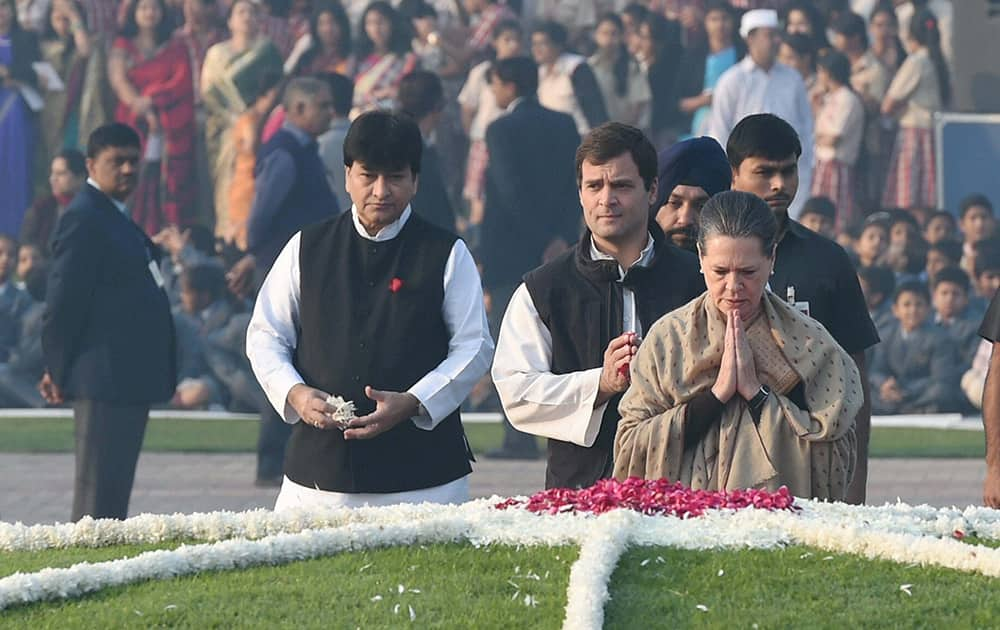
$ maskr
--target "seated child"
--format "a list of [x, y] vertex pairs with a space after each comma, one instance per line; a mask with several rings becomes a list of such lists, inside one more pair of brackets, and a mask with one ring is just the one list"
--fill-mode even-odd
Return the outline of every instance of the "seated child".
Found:
[[835, 230], [837, 209], [829, 198], [822, 196], [810, 197], [804, 204], [799, 220], [802, 225], [815, 232], [834, 241], [837, 235]]
[[924, 226], [923, 236], [926, 241], [932, 245], [945, 240], [959, 241], [958, 227], [955, 219], [953, 215], [946, 211], [939, 210], [930, 214]]
[[946, 267], [955, 267], [960, 265], [962, 254], [962, 247], [961, 243], [955, 240], [944, 239], [930, 244], [927, 254], [925, 269], [926, 275], [929, 281], [933, 279], [937, 272]]
[[855, 243], [854, 251], [857, 256], [859, 267], [872, 267], [880, 264], [888, 248], [889, 242], [889, 227], [886, 221], [876, 219], [867, 221]]
[[198, 409], [221, 405], [225, 397], [224, 389], [213, 375], [205, 357], [206, 336], [228, 324], [232, 311], [225, 298], [225, 278], [221, 265], [203, 264], [184, 269], [180, 276], [180, 308], [175, 308], [174, 317], [178, 350], [178, 370], [179, 382], [170, 406], [181, 409]]
[[17, 250], [17, 243], [7, 235], [0, 234], [0, 362], [5, 362], [18, 341], [22, 318], [32, 302], [30, 296], [15, 285], [12, 276], [15, 269]]
[[929, 321], [930, 296], [925, 284], [910, 281], [898, 287], [893, 304], [893, 314], [898, 323], [876, 351], [871, 370], [871, 393], [873, 413], [878, 415], [944, 413], [956, 411], [960, 408], [959, 385], [960, 372], [954, 346], [946, 333]]
[[947, 332], [957, 347], [961, 370], [967, 370], [971, 365], [979, 344], [978, 330], [982, 320], [983, 314], [972, 309], [969, 305], [970, 282], [966, 273], [957, 267], [947, 267], [937, 273], [931, 283], [932, 302], [935, 324]]

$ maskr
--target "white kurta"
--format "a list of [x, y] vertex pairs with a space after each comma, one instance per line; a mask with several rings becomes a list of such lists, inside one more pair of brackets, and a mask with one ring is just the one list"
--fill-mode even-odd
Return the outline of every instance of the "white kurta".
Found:
[[[407, 390], [417, 398], [426, 414], [410, 419], [418, 428], [429, 431], [459, 407], [489, 367], [494, 348], [484, 308], [481, 281], [470, 252], [463, 241], [457, 239], [446, 263], [443, 277], [444, 295], [442, 314], [450, 336], [448, 355], [441, 363]], [[287, 396], [292, 387], [304, 382], [292, 360], [297, 343], [300, 297], [300, 274], [299, 261], [300, 237], [298, 233], [291, 238], [277, 258], [259, 292], [247, 333], [247, 354], [254, 372], [271, 404], [288, 424], [299, 422], [300, 418], [287, 402]], [[304, 488], [286, 478], [275, 509], [300, 504], [307, 498], [315, 504], [332, 505], [375, 504], [371, 496], [379, 497], [379, 505], [388, 500], [394, 503], [431, 501], [436, 497], [447, 496], [450, 503], [457, 499], [454, 489], [463, 487], [467, 498], [467, 484], [457, 484], [457, 480], [439, 487], [387, 495], [355, 495]], [[397, 222], [385, 227], [375, 236], [369, 235], [360, 223], [355, 207], [351, 211], [356, 231], [363, 238], [377, 242], [388, 241], [398, 236], [413, 212], [408, 206]]]
[[799, 178], [798, 192], [788, 212], [792, 218], [797, 218], [806, 199], [810, 196], [812, 176], [814, 141], [814, 119], [803, 79], [796, 70], [777, 62], [767, 72], [747, 56], [721, 76], [713, 92], [713, 102], [707, 133], [714, 138], [725, 148], [732, 130], [746, 116], [762, 113], [771, 113], [787, 121], [797, 133], [802, 147], [802, 154], [798, 162]]
[[[497, 351], [492, 370], [492, 376], [505, 412], [512, 425], [522, 432], [590, 447], [597, 438], [607, 403], [596, 407], [602, 367], [565, 374], [555, 374], [551, 372], [553, 354], [551, 333], [539, 316], [526, 285], [521, 284], [512, 297], [504, 316], [497, 344]], [[623, 331], [643, 334], [643, 326], [638, 317], [635, 294], [623, 286]], [[646, 267], [653, 260], [654, 244], [651, 238], [635, 264]], [[601, 252], [591, 242], [591, 257], [596, 260], [612, 259]], [[624, 278], [625, 272], [619, 265], [620, 278]]]

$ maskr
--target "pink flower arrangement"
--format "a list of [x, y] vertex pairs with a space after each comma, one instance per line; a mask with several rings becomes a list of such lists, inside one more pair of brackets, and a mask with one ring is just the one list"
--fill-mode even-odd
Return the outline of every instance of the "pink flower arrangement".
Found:
[[671, 482], [667, 479], [649, 480], [632, 477], [622, 482], [612, 479], [602, 479], [589, 488], [580, 489], [556, 488], [536, 493], [526, 500], [510, 498], [494, 506], [502, 510], [514, 507], [520, 507], [530, 512], [553, 514], [565, 512], [581, 512], [599, 514], [616, 509], [629, 509], [649, 515], [669, 515], [683, 518], [701, 516], [708, 510], [754, 508], [770, 510], [799, 510], [794, 504], [794, 498], [784, 486], [772, 493], [765, 490], [753, 489], [725, 491], [692, 490], [677, 482]]

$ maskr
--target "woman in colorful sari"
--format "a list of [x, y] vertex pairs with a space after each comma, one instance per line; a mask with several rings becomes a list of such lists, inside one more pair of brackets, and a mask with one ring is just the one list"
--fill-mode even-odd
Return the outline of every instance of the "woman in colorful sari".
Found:
[[708, 201], [701, 211], [698, 250], [708, 292], [662, 318], [648, 331], [631, 366], [631, 384], [620, 404], [621, 420], [616, 434], [614, 456], [616, 477], [668, 478], [696, 489], [723, 490], [788, 487], [795, 496], [842, 501], [854, 470], [856, 451], [855, 418], [864, 398], [856, 364], [823, 327], [765, 289], [774, 263], [777, 223], [767, 203], [750, 193], [722, 192]]
[[43, 143], [46, 156], [52, 157], [64, 149], [85, 149], [90, 133], [111, 118], [110, 95], [107, 84], [105, 45], [101, 41], [92, 39], [85, 26], [82, 5], [74, 0], [55, 0], [50, 8], [45, 35], [42, 44], [43, 60], [52, 65], [62, 82], [61, 90], [45, 84], [45, 106], [41, 114]]
[[0, 0], [0, 193], [0, 234], [16, 237], [24, 214], [32, 199], [32, 180], [33, 148], [35, 141], [35, 125], [31, 111], [24, 99], [23, 93], [29, 93], [37, 87], [37, 78], [31, 64], [40, 59], [38, 41], [34, 34], [21, 29], [18, 23], [14, 0]]
[[290, 74], [297, 76], [308, 76], [324, 73], [351, 74], [351, 33], [350, 24], [346, 12], [339, 2], [332, 0], [324, 0], [316, 6], [309, 23], [309, 33], [301, 38], [284, 66]]
[[269, 40], [259, 36], [258, 6], [249, 0], [238, 0], [231, 5], [227, 20], [231, 38], [209, 48], [201, 74], [201, 93], [206, 111], [206, 153], [213, 174], [216, 217], [215, 233], [227, 239], [232, 236], [229, 216], [228, 201], [229, 182], [233, 172], [235, 156], [231, 130], [238, 117], [252, 104], [260, 74], [268, 70], [277, 69], [280, 73], [282, 66], [282, 56]]
[[358, 35], [357, 56], [357, 67], [355, 76], [354, 109], [352, 117], [365, 111], [378, 108], [391, 109], [401, 78], [417, 68], [417, 58], [411, 50], [410, 28], [395, 9], [387, 2], [377, 1], [371, 3], [363, 14], [361, 31]]
[[166, 8], [163, 0], [138, 0], [128, 7], [124, 28], [112, 47], [109, 62], [109, 79], [119, 101], [115, 119], [137, 129], [142, 139], [143, 153], [140, 180], [133, 198], [132, 217], [151, 236], [167, 225], [189, 226], [196, 219], [194, 173], [195, 125], [192, 71], [186, 46], [179, 39], [173, 39], [171, 25], [165, 18]]

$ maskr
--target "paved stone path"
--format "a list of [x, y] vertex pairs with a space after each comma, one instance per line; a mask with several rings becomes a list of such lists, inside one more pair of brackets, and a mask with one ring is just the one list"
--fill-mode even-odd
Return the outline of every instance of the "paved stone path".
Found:
[[[130, 507], [130, 514], [212, 511], [221, 509], [238, 510], [272, 506], [278, 490], [256, 488], [252, 483], [255, 467], [255, 456], [250, 454], [222, 455], [143, 453], [140, 459]], [[980, 459], [881, 459], [870, 462], [869, 503], [879, 504], [899, 498], [910, 503], [943, 506], [976, 504], [980, 502], [985, 466]], [[67, 520], [70, 515], [73, 479], [73, 454], [0, 454], [0, 520], [11, 522], [48, 523]], [[534, 493], [544, 485], [544, 463], [494, 460], [481, 457], [471, 478], [471, 493], [475, 497]]]

